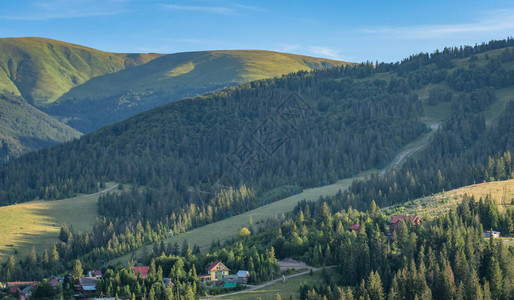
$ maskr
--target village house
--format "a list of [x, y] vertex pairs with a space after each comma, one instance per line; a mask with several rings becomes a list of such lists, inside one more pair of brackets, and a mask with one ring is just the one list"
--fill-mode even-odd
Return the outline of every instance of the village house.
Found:
[[134, 272], [137, 278], [139, 275], [140, 274], [142, 279], [146, 279], [146, 278], [148, 274], [149, 267], [147, 266], [136, 266], [132, 268], [134, 268]]
[[171, 278], [163, 278], [163, 283], [165, 288], [168, 288], [169, 285], [174, 286], [173, 282], [172, 282]]
[[55, 287], [60, 283], [58, 279], [56, 278], [52, 278], [50, 281], [50, 284], [53, 286], [51, 287]]
[[207, 273], [210, 275], [209, 281], [215, 282], [222, 281], [225, 275], [228, 275], [230, 270], [222, 263], [222, 262], [218, 261], [213, 262], [210, 266], [206, 268]]
[[422, 221], [420, 217], [416, 215], [394, 215], [390, 223], [391, 229], [392, 231], [396, 231], [398, 225], [401, 221], [408, 222], [409, 222], [415, 226], [416, 226], [422, 223]]
[[355, 224], [349, 227], [350, 232], [351, 231], [358, 232], [360, 228], [360, 224], [358, 223]]
[[34, 286], [27, 286], [21, 290], [20, 295], [20, 300], [22, 300], [27, 299], [31, 297]]
[[239, 270], [237, 273], [239, 283], [246, 284], [250, 275], [250, 272], [245, 270]]
[[100, 279], [102, 276], [102, 271], [100, 270], [92, 270], [88, 272], [88, 277], [94, 277], [98, 279]]
[[[500, 232], [496, 231], [492, 231], [492, 237], [495, 238], [499, 238], [501, 234]], [[484, 232], [484, 238], [490, 238], [491, 236], [491, 231], [489, 230]]]
[[32, 292], [32, 289], [40, 282], [36, 281], [20, 281], [16, 282], [7, 282], [6, 287], [10, 287], [9, 292], [11, 295], [15, 295], [17, 292], [20, 296], [20, 299], [25, 300], [23, 299], [27, 299], [31, 296]]
[[96, 291], [96, 285], [98, 281], [99, 280], [95, 277], [79, 277], [79, 283], [80, 284], [76, 285], [76, 290], [79, 291], [87, 293], [94, 292]]

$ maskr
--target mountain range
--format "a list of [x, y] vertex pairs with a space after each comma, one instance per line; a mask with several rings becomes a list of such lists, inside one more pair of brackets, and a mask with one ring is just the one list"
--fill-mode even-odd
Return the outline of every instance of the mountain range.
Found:
[[[4, 106], [11, 105], [14, 98], [25, 111], [17, 114], [17, 119], [5, 114], [1, 129], [0, 162], [19, 154], [78, 137], [82, 133], [87, 133], [109, 124], [123, 120], [145, 110], [185, 97], [200, 95], [230, 86], [265, 78], [270, 78], [297, 71], [307, 71], [347, 64], [339, 61], [266, 51], [248, 50], [206, 51], [171, 54], [139, 53], [126, 54], [105, 52], [82, 46], [49, 39], [29, 37], [25, 38], [0, 38], [0, 94], [4, 95], [0, 100]], [[36, 112], [35, 118], [46, 124], [28, 134], [30, 141], [18, 132], [23, 123], [30, 123], [31, 112]], [[10, 105], [6, 99], [11, 99]]]

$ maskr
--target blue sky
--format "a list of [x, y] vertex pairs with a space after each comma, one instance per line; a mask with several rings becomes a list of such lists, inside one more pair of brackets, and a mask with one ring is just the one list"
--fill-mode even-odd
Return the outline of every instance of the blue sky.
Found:
[[0, 0], [0, 37], [38, 36], [56, 39], [114, 52], [151, 52], [170, 53], [201, 50], [224, 49], [263, 49], [358, 62], [367, 61], [397, 61], [414, 53], [428, 52], [448, 46], [461, 45], [472, 45], [493, 39], [502, 39], [514, 35], [514, 1], [509, 0], [481, 1], [470, 0], [464, 1], [380, 1], [355, 0], [351, 1], [243, 1], [207, 0], [201, 1], [137, 0]]

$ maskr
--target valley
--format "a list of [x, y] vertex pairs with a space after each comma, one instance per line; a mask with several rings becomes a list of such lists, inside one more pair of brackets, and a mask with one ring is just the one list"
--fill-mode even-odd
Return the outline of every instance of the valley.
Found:
[[[94, 293], [124, 298], [147, 298], [160, 299], [208, 297], [236, 291], [242, 281], [258, 287], [229, 297], [286, 297], [342, 299], [367, 298], [475, 299], [479, 294], [507, 300], [514, 289], [512, 238], [514, 231], [514, 163], [512, 159], [514, 118], [514, 41], [510, 39], [416, 55], [397, 63], [371, 63], [353, 64], [261, 51], [209, 51], [151, 56], [151, 60], [117, 70], [104, 70], [57, 97], [26, 101], [26, 105], [43, 110], [66, 126], [72, 125], [87, 133], [88, 124], [86, 106], [100, 119], [123, 106], [133, 110], [134, 116], [123, 115], [117, 122], [70, 141], [11, 159], [0, 168], [0, 224], [6, 230], [0, 241], [0, 281], [50, 278], [50, 274], [72, 273], [63, 290], [70, 294], [72, 283], [81, 283], [81, 296], [92, 296], [80, 281], [86, 269], [102, 271]], [[289, 277], [287, 283], [266, 285], [272, 274], [279, 274], [282, 259], [293, 259], [322, 270], [330, 265], [331, 276], [326, 270]], [[18, 88], [9, 99], [22, 103], [24, 95]], [[146, 103], [163, 105], [135, 115]], [[283, 66], [312, 69], [295, 73]], [[158, 101], [175, 97], [187, 97], [170, 103]], [[485, 239], [485, 235], [501, 233], [501, 238]], [[53, 248], [52, 259], [41, 253]], [[275, 72], [293, 72], [278, 78]]]

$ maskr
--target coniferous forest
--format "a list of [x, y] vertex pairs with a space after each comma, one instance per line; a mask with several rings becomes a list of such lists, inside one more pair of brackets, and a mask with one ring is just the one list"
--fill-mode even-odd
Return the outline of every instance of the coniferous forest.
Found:
[[[24, 155], [0, 167], [0, 205], [8, 205], [37, 199], [54, 200], [102, 190], [107, 182], [122, 183], [125, 189], [100, 196], [98, 203], [99, 218], [90, 232], [77, 232], [62, 224], [58, 244], [43, 253], [32, 252], [26, 259], [0, 262], [0, 282], [29, 278], [40, 279], [78, 269], [103, 267], [104, 274], [97, 289], [98, 295], [138, 299], [193, 299], [207, 292], [197, 277], [210, 262], [221, 259], [231, 270], [244, 269], [252, 272], [251, 283], [265, 282], [270, 271], [278, 271], [277, 259], [293, 258], [314, 266], [332, 266], [322, 271], [323, 284], [300, 286], [300, 296], [306, 299], [514, 299], [514, 249], [494, 239], [483, 239], [483, 232], [489, 229], [499, 230], [506, 236], [514, 234], [514, 211], [511, 205], [500, 211], [492, 198], [479, 199], [463, 196], [459, 208], [415, 226], [402, 222], [394, 232], [389, 227], [390, 218], [379, 209], [392, 205], [474, 183], [514, 178], [514, 101], [509, 101], [493, 120], [486, 119], [486, 110], [498, 101], [497, 90], [514, 87], [514, 39], [508, 39], [470, 47], [448, 48], [429, 54], [414, 55], [398, 63], [366, 63], [287, 75], [279, 78], [258, 81], [202, 96], [184, 99], [149, 111], [67, 143]], [[250, 236], [240, 236], [223, 244], [214, 243], [208, 253], [201, 253], [197, 246], [185, 244], [165, 247], [162, 242], [171, 231], [176, 234], [247, 211], [325, 182], [332, 183], [370, 169], [384, 170], [358, 181], [336, 195], [298, 204], [292, 212], [282, 217], [269, 219], [263, 227], [252, 229]], [[138, 259], [151, 268], [145, 280], [124, 266], [105, 266], [104, 262], [151, 243], [155, 243], [154, 251]], [[424, 148], [394, 169], [386, 168], [400, 150], [409, 143], [428, 134], [431, 138]], [[430, 128], [422, 120], [428, 109], [442, 105], [449, 110], [436, 131]], [[173, 278], [174, 288], [166, 288], [162, 283], [162, 277]], [[62, 285], [64, 295], [69, 296], [73, 281]], [[347, 230], [354, 223], [362, 224], [357, 232]]]

